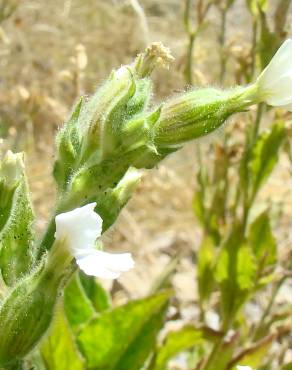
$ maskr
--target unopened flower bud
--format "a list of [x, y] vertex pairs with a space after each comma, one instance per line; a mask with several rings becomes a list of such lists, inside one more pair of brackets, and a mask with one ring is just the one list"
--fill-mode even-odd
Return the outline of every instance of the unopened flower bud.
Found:
[[13, 195], [23, 175], [24, 164], [23, 161], [23, 153], [19, 153], [15, 154], [10, 151], [8, 151], [0, 164], [0, 231], [7, 220], [11, 207]]
[[106, 82], [92, 97], [81, 109], [78, 121], [83, 141], [82, 144], [81, 155], [82, 161], [86, 160], [93, 154], [98, 151], [100, 157], [104, 158], [115, 149], [118, 144], [119, 140], [117, 133], [119, 127], [122, 123], [125, 116], [125, 112], [126, 106], [130, 99], [134, 95], [136, 87], [134, 79], [130, 69], [126, 66], [124, 66], [113, 72]]
[[17, 281], [27, 274], [34, 263], [33, 228], [34, 217], [30, 200], [27, 182], [26, 179], [22, 153], [14, 154], [9, 151], [4, 158], [1, 164], [0, 175], [0, 267], [2, 277], [6, 285], [11, 287], [15, 285]]
[[104, 221], [103, 224], [103, 230], [107, 230], [116, 220], [120, 212], [127, 202], [131, 197], [140, 182], [142, 175], [143, 170], [137, 170], [136, 168], [130, 167], [122, 178], [116, 185], [113, 189], [108, 189], [106, 193], [97, 198], [97, 206], [98, 212], [102, 217]]
[[225, 91], [212, 88], [206, 88], [191, 91], [169, 100], [166, 104], [162, 106], [160, 117], [155, 127], [155, 143], [159, 151], [169, 148], [174, 148], [178, 147], [185, 142], [208, 134], [222, 125], [226, 120], [230, 116], [234, 113], [242, 111], [254, 102], [254, 94], [255, 88], [253, 86], [245, 88], [240, 87]]
[[6, 184], [10, 187], [14, 187], [18, 182], [21, 177], [22, 177], [24, 168], [24, 154], [22, 153], [16, 153], [15, 155], [12, 151], [8, 150], [2, 161], [0, 169], [0, 178], [5, 180]]
[[0, 165], [0, 208], [9, 208], [9, 204], [14, 191], [23, 175], [24, 165], [23, 159], [24, 159], [23, 153], [19, 153], [15, 154], [9, 150], [4, 157]]
[[53, 315], [60, 284], [60, 276], [56, 275], [53, 269], [47, 269], [45, 261], [43, 261], [40, 267], [16, 286], [4, 300], [1, 305], [0, 312], [0, 367], [11, 365], [25, 356], [31, 351], [40, 340], [50, 325]]

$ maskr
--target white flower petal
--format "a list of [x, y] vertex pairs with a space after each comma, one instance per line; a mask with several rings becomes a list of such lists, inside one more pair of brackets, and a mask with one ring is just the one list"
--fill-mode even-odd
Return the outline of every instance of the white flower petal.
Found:
[[55, 238], [60, 239], [65, 238], [67, 241], [71, 252], [74, 256], [81, 253], [85, 250], [92, 248], [94, 248], [96, 239], [101, 235], [102, 229], [102, 220], [100, 216], [93, 211], [97, 203], [92, 203], [87, 205], [62, 214], [57, 215], [55, 219], [56, 227]]
[[260, 88], [260, 92], [263, 96], [265, 101], [270, 105], [275, 106], [284, 106], [292, 104], [292, 39], [288, 39], [283, 43], [274, 56], [271, 61], [265, 69], [261, 74], [258, 79], [258, 84]]
[[66, 245], [70, 252], [75, 258], [78, 265], [86, 274], [108, 279], [114, 279], [120, 276], [121, 273], [129, 270], [134, 267], [134, 262], [130, 253], [116, 254], [107, 253], [96, 249], [95, 246], [96, 239], [101, 235], [102, 227], [102, 220], [99, 215], [93, 211], [97, 203], [92, 203], [80, 208], [77, 208], [72, 211], [60, 214], [56, 216], [56, 229], [55, 236], [57, 240], [66, 239]]
[[96, 250], [88, 251], [83, 255], [76, 256], [76, 261], [81, 270], [83, 270], [86, 274], [106, 279], [114, 279], [120, 276], [121, 273], [129, 270], [134, 267], [134, 262], [130, 253], [114, 254]]
[[269, 81], [273, 81], [271, 80], [277, 81], [278, 77], [286, 73], [286, 72], [291, 70], [291, 63], [292, 43], [292, 39], [286, 39], [277, 51], [263, 73], [264, 74], [263, 78], [266, 82]]
[[240, 365], [236, 366], [237, 368], [237, 370], [251, 370], [253, 369], [249, 366], [241, 366]]

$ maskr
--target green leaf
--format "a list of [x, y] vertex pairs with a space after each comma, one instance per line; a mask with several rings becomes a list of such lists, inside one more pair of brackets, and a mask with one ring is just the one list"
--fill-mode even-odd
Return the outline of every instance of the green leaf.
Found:
[[86, 275], [86, 274], [81, 271], [79, 273], [79, 278], [85, 293], [90, 300], [96, 312], [101, 312], [110, 308], [111, 306], [110, 298], [108, 294], [99, 282], [94, 277]]
[[152, 370], [164, 370], [167, 368], [167, 364], [170, 359], [179, 353], [187, 350], [193, 347], [198, 344], [204, 343], [204, 338], [202, 330], [198, 329], [191, 325], [187, 325], [177, 331], [173, 331], [167, 334], [163, 344], [158, 348], [154, 364], [149, 368]]
[[[148, 356], [151, 349], [154, 345], [155, 335], [160, 329], [162, 323], [161, 317], [170, 296], [170, 292], [166, 291], [137, 301], [133, 301], [125, 305], [106, 311], [83, 327], [77, 335], [77, 342], [81, 352], [87, 361], [87, 368], [97, 370], [127, 370], [131, 367], [131, 370], [139, 369]], [[131, 366], [129, 364], [130, 360]]]
[[154, 349], [156, 345], [156, 338], [159, 331], [163, 325], [168, 304], [167, 303], [162, 306], [160, 310], [150, 318], [148, 322], [144, 325], [139, 334], [129, 347], [123, 356], [119, 361], [118, 365], [116, 366], [115, 370], [125, 370], [129, 369], [134, 370], [140, 370], [143, 366], [151, 353]]
[[34, 254], [33, 245], [34, 234], [33, 229], [34, 216], [29, 196], [28, 188], [24, 172], [12, 197], [12, 202], [10, 214], [0, 234], [0, 266], [3, 279], [8, 286], [14, 286], [19, 279], [29, 272], [34, 263], [35, 258]]
[[222, 247], [218, 259], [215, 273], [215, 277], [220, 286], [221, 298], [221, 308], [224, 321], [225, 320], [232, 320], [236, 315], [238, 310], [243, 304], [248, 297], [250, 292], [253, 288], [255, 283], [256, 269], [255, 261], [250, 248], [242, 236], [242, 231], [240, 225], [234, 225], [228, 237]]
[[56, 316], [48, 336], [46, 336], [40, 347], [41, 354], [47, 370], [68, 370], [69, 367], [72, 370], [84, 370], [85, 367], [81, 357], [77, 350], [71, 333], [63, 312], [59, 311]]
[[266, 211], [258, 216], [253, 222], [250, 226], [248, 238], [248, 241], [258, 262], [259, 268], [261, 272], [266, 267], [275, 265], [277, 261], [277, 248], [275, 239], [272, 233], [268, 212]]
[[91, 302], [87, 296], [81, 284], [79, 279], [79, 275], [76, 273], [73, 277], [70, 282], [65, 289], [64, 294], [64, 307], [65, 313], [71, 328], [72, 328], [73, 332], [77, 332], [82, 325], [90, 320], [93, 316], [95, 312]]
[[211, 294], [214, 283], [214, 270], [216, 255], [216, 251], [215, 251], [213, 239], [207, 236], [203, 240], [200, 247], [198, 255], [198, 284], [200, 300], [203, 302], [207, 300]]
[[285, 126], [281, 123], [276, 123], [269, 132], [266, 132], [260, 135], [255, 144], [252, 151], [252, 156], [250, 164], [250, 169], [252, 180], [252, 198], [254, 197], [259, 189], [267, 179], [271, 173], [278, 159], [278, 155], [281, 144], [285, 136]]

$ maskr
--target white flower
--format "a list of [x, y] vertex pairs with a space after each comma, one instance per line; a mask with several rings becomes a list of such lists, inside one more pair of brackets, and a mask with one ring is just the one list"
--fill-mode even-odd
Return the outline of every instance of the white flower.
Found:
[[276, 53], [268, 65], [258, 78], [257, 82], [261, 96], [266, 103], [272, 106], [279, 106], [287, 110], [292, 111], [292, 39], [287, 39], [281, 46]]
[[253, 369], [249, 366], [241, 366], [240, 365], [236, 366], [237, 368], [237, 370], [251, 370]]
[[96, 203], [92, 203], [87, 205], [62, 214], [57, 215], [55, 219], [56, 223], [56, 229], [55, 236], [56, 240], [64, 240], [66, 244], [69, 248], [70, 252], [75, 258], [78, 265], [86, 274], [108, 279], [114, 279], [120, 276], [121, 273], [129, 270], [134, 267], [134, 262], [130, 253], [116, 254], [107, 253], [96, 249], [95, 246], [96, 239], [101, 236], [102, 228], [102, 219], [94, 210]]

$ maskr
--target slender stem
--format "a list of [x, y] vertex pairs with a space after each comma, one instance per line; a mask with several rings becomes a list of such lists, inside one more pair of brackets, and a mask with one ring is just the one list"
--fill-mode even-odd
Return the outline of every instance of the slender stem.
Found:
[[224, 7], [221, 11], [221, 24], [219, 40], [220, 46], [221, 47], [220, 54], [220, 83], [223, 84], [224, 82], [226, 71], [226, 64], [227, 60], [225, 51], [224, 46], [225, 48], [226, 30], [226, 29], [227, 9]]
[[202, 370], [215, 370], [216, 368], [216, 364], [218, 355], [221, 353], [222, 347], [224, 343], [224, 334], [216, 343], [213, 348], [208, 358], [206, 363], [203, 367]]
[[194, 47], [195, 35], [196, 34], [193, 33], [189, 34], [189, 36], [188, 53], [187, 57], [186, 74], [186, 80], [188, 84], [193, 85], [194, 81], [193, 74], [193, 59]]
[[265, 104], [261, 103], [258, 105], [256, 117], [254, 125], [253, 138], [253, 143], [254, 143], [258, 136], [260, 126], [262, 115], [264, 111], [264, 105]]
[[147, 19], [143, 8], [139, 2], [138, 0], [130, 0], [131, 5], [134, 10], [139, 18], [140, 22], [141, 30], [143, 34], [146, 47], [149, 43], [149, 38], [150, 40], [149, 33], [149, 29]]
[[258, 324], [255, 330], [254, 329], [253, 340], [257, 340], [259, 334], [264, 324], [265, 320], [268, 316], [270, 313], [273, 306], [278, 293], [280, 289], [285, 281], [287, 277], [288, 276], [283, 276], [274, 286], [271, 296]]
[[252, 41], [251, 58], [252, 58], [251, 63], [251, 73], [250, 80], [252, 80], [254, 76], [256, 68], [256, 58], [257, 40], [258, 22], [256, 18], [254, 16], [253, 20], [252, 29]]
[[216, 368], [216, 364], [218, 356], [221, 354], [222, 350], [222, 346], [224, 345], [224, 341], [225, 335], [228, 331], [232, 325], [234, 317], [230, 317], [224, 321], [221, 325], [220, 333], [224, 333], [223, 334], [214, 345], [212, 350], [207, 360], [207, 361], [203, 367], [202, 370], [215, 370]]
[[188, 35], [188, 43], [187, 58], [185, 74], [186, 78], [186, 82], [189, 84], [193, 84], [193, 60], [194, 44], [196, 32], [193, 28], [191, 24], [191, 12], [192, 0], [186, 0], [185, 6], [184, 17], [184, 23], [186, 31]]

